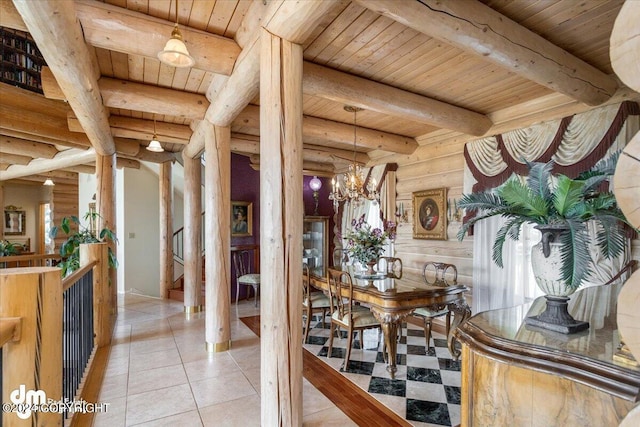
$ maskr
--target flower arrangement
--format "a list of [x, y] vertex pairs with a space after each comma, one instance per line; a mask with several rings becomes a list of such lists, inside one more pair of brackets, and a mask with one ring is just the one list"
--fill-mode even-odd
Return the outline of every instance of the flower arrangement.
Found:
[[372, 228], [365, 220], [364, 213], [358, 220], [354, 219], [351, 224], [353, 228], [345, 237], [347, 240], [347, 251], [350, 256], [357, 261], [363, 264], [376, 260], [382, 255], [387, 239], [394, 240], [396, 225], [394, 221], [384, 221], [384, 230], [379, 228]]

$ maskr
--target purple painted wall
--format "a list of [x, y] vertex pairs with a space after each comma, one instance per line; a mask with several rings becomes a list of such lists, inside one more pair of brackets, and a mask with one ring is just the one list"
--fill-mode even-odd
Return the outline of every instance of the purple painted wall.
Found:
[[[232, 153], [231, 158], [231, 201], [244, 201], [253, 203], [253, 219], [252, 236], [236, 237], [231, 237], [231, 246], [255, 244], [260, 245], [260, 172], [251, 168], [249, 158]], [[330, 217], [329, 254], [332, 254], [333, 244], [333, 204], [328, 198], [331, 185], [329, 178], [320, 178], [323, 184], [319, 192], [318, 215]], [[313, 191], [309, 188], [309, 181], [314, 177], [310, 176], [303, 176], [303, 199], [305, 215], [313, 215], [314, 209]], [[234, 303], [236, 289], [235, 274], [232, 267], [232, 275], [231, 298]], [[240, 288], [240, 298], [246, 298], [246, 290]]]
[[259, 172], [251, 168], [249, 158], [237, 154], [231, 153], [231, 201], [243, 201], [253, 203], [252, 236], [231, 237], [231, 246], [251, 244], [259, 244], [260, 240], [260, 176]]

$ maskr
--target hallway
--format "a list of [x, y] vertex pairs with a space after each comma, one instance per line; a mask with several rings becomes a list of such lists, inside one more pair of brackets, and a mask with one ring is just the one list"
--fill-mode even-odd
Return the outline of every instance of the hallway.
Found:
[[[114, 332], [110, 356], [99, 400], [110, 404], [108, 412], [96, 415], [94, 426], [260, 426], [260, 340], [238, 317], [259, 315], [259, 308], [255, 308], [252, 301], [241, 301], [237, 308], [233, 304], [231, 324], [233, 341], [232, 349], [227, 352], [209, 355], [204, 350], [204, 313], [198, 313], [187, 320], [184, 315], [182, 303], [145, 297], [133, 294], [119, 295], [119, 313]], [[328, 399], [304, 379], [304, 426], [341, 426], [356, 425]]]

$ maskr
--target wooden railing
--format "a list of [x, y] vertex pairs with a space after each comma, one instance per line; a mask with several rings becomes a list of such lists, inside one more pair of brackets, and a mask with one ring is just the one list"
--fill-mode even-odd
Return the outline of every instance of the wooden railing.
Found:
[[[2, 402], [10, 402], [9, 395], [13, 390], [40, 391], [54, 401], [77, 401], [82, 399], [90, 403], [96, 403], [97, 394], [88, 395], [86, 383], [94, 382], [96, 352], [108, 351], [112, 327], [108, 273], [108, 257], [106, 244], [81, 245], [80, 257], [82, 268], [63, 280], [58, 267], [0, 268], [0, 341], [4, 355], [0, 360]], [[23, 420], [14, 412], [3, 412], [1, 425], [91, 425], [85, 414], [36, 411], [28, 414], [27, 419]], [[15, 319], [19, 319], [17, 330]]]
[[[173, 252], [174, 260], [180, 264], [184, 264], [184, 227], [181, 227], [173, 233]], [[201, 217], [201, 242], [204, 242], [204, 229], [205, 231], [204, 222], [205, 221], [204, 216], [205, 212], [202, 212]], [[204, 245], [202, 245], [203, 250], [204, 252]]]
[[31, 255], [15, 255], [0, 257], [0, 268], [30, 267], [55, 266], [61, 259], [60, 255], [56, 254], [33, 254]]

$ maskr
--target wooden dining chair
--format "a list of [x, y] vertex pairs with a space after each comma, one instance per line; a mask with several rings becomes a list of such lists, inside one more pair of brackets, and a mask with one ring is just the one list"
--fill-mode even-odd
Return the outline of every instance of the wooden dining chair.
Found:
[[349, 262], [349, 258], [347, 250], [343, 248], [335, 248], [333, 252], [333, 266], [337, 266], [338, 267], [344, 264], [348, 264]]
[[260, 288], [260, 273], [255, 273], [253, 263], [251, 262], [253, 255], [251, 251], [243, 250], [239, 251], [232, 251], [232, 257], [236, 278], [236, 306], [238, 303], [240, 286], [244, 286], [253, 289], [255, 302], [254, 304], [257, 308], [258, 299]]
[[314, 311], [322, 311], [322, 316], [321, 320], [324, 329], [326, 314], [331, 305], [329, 297], [321, 291], [312, 291], [310, 272], [310, 270], [307, 264], [303, 264], [303, 301], [302, 303], [303, 313], [306, 317], [303, 343], [306, 343], [308, 338], [310, 328], [311, 318], [313, 315]]
[[327, 357], [331, 357], [333, 341], [336, 327], [340, 330], [341, 327], [347, 330], [347, 345], [344, 366], [344, 370], [348, 369], [348, 364], [350, 357], [353, 338], [353, 334], [358, 331], [361, 331], [360, 340], [363, 344], [362, 330], [367, 329], [380, 328], [380, 323], [374, 316], [369, 308], [359, 305], [354, 305], [353, 296], [353, 283], [350, 275], [346, 272], [329, 268], [328, 271], [329, 295], [330, 300], [335, 301], [335, 305], [331, 305], [331, 326]]
[[402, 278], [402, 268], [403, 270], [402, 262], [400, 258], [392, 257], [379, 257], [376, 266], [376, 271], [380, 273], [386, 273], [391, 277], [399, 279]]
[[[448, 286], [456, 284], [457, 280], [457, 269], [454, 264], [449, 264], [432, 262], [428, 262], [424, 265], [422, 275], [424, 280], [428, 285], [441, 286]], [[445, 335], [448, 337], [451, 325], [451, 311], [446, 307], [440, 310], [436, 310], [426, 307], [421, 307], [414, 310], [413, 315], [422, 318], [424, 322], [424, 331], [426, 343], [426, 350], [429, 351], [430, 347], [430, 340], [432, 332], [432, 323], [435, 318], [445, 316]]]

